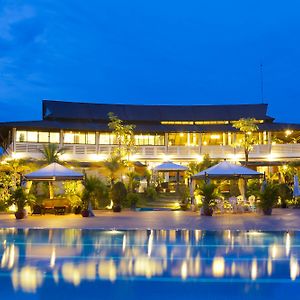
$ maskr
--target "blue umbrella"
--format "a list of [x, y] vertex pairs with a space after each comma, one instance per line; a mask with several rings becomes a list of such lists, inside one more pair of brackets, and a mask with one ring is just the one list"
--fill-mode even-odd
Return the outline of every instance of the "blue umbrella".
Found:
[[293, 197], [299, 197], [300, 195], [299, 183], [298, 176], [296, 175], [294, 175], [294, 186], [293, 193]]

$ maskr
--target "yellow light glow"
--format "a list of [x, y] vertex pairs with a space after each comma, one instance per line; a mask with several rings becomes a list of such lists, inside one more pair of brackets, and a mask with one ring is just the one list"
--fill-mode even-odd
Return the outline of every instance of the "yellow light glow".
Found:
[[210, 135], [211, 139], [220, 139], [220, 135], [211, 135], [211, 137]]
[[294, 132], [291, 130], [287, 130], [286, 129], [285, 134], [286, 137], [292, 134]]
[[206, 146], [207, 145], [207, 141], [204, 141], [203, 144], [204, 145]]
[[204, 158], [203, 155], [198, 155], [197, 154], [196, 159], [198, 162], [202, 162]]

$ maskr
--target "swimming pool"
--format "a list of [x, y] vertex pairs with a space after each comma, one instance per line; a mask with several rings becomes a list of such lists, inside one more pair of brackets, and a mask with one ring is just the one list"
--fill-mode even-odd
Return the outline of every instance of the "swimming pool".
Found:
[[59, 229], [48, 230], [44, 229], [0, 229], [0, 299], [161, 299], [165, 298], [176, 299], [240, 299], [244, 297], [248, 299], [279, 299], [300, 294], [299, 266], [300, 250], [300, 232], [289, 232], [229, 231], [216, 232], [196, 230], [138, 230], [134, 231]]

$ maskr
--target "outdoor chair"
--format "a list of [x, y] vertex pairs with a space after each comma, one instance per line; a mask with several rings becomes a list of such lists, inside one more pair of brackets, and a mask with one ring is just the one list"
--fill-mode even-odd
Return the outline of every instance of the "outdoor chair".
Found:
[[220, 212], [221, 213], [223, 214], [225, 211], [224, 207], [224, 203], [223, 199], [217, 199], [215, 200], [216, 202], [216, 206], [217, 208]]
[[248, 197], [249, 207], [251, 212], [256, 212], [256, 205], [255, 201], [256, 199], [254, 195], [252, 195]]
[[44, 210], [43, 206], [37, 204], [36, 203], [33, 207], [31, 215], [40, 215], [44, 214]]
[[230, 197], [229, 200], [229, 202], [232, 208], [232, 212], [234, 213], [237, 213], [237, 198], [235, 197]]

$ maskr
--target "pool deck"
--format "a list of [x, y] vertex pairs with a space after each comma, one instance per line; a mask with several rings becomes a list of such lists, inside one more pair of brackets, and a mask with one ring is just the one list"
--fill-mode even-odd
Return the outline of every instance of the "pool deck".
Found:
[[92, 218], [83, 218], [79, 215], [72, 214], [63, 216], [48, 215], [40, 216], [31, 216], [22, 220], [16, 220], [13, 214], [0, 214], [0, 228], [67, 228], [90, 229], [191, 229], [214, 230], [258, 230], [277, 231], [300, 230], [300, 209], [273, 209], [273, 216], [265, 216], [253, 213], [216, 215], [209, 217], [200, 216], [199, 213], [179, 211], [151, 211], [145, 212], [123, 211], [120, 213], [116, 213], [105, 211], [95, 211], [96, 216]]

